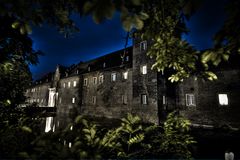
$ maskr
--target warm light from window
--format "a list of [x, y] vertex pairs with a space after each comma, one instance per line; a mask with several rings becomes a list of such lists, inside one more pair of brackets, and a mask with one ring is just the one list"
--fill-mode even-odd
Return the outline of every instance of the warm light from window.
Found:
[[228, 98], [227, 94], [218, 94], [219, 102], [220, 105], [228, 105]]
[[128, 79], [128, 72], [124, 72], [123, 75], [123, 79]]
[[73, 84], [74, 87], [76, 87], [76, 83], [78, 82], [74, 81]]
[[142, 66], [141, 70], [142, 74], [147, 74], [147, 65], [143, 65], [145, 66]]
[[75, 97], [72, 98], [72, 102], [74, 105], [75, 101]]

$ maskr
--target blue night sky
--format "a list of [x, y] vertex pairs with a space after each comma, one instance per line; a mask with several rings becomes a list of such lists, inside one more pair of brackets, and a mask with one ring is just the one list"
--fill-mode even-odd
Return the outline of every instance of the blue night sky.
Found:
[[[66, 39], [63, 35], [59, 33], [55, 27], [44, 25], [41, 27], [34, 27], [33, 32], [30, 36], [34, 42], [34, 48], [42, 51], [45, 55], [39, 57], [39, 65], [30, 67], [34, 79], [39, 78], [50, 71], [54, 71], [57, 64], [68, 66], [79, 63], [81, 61], [86, 61], [120, 49], [124, 48], [126, 34], [121, 25], [119, 14], [115, 14], [112, 20], [108, 20], [98, 25], [93, 22], [91, 17], [86, 17], [80, 18], [76, 16], [72, 18], [77, 21], [77, 25], [80, 29], [80, 33], [76, 33], [71, 37]], [[212, 39], [214, 35], [221, 27], [224, 21], [224, 0], [209, 0], [211, 1], [204, 0], [202, 6], [191, 18], [186, 24], [190, 31], [187, 35], [183, 35], [183, 39], [185, 39], [197, 49], [200, 50], [210, 48], [213, 44]], [[131, 45], [131, 41], [129, 41], [129, 46]]]

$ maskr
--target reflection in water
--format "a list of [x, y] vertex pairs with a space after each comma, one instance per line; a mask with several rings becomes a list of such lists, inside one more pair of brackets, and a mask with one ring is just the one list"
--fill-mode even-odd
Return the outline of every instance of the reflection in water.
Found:
[[[53, 123], [53, 117], [47, 117], [46, 119], [45, 132], [49, 132], [52, 128], [51, 127]], [[55, 128], [55, 127], [54, 126], [54, 128]]]
[[[57, 114], [53, 116], [44, 118], [45, 122], [44, 131], [46, 133], [50, 131], [55, 132], [55, 131], [59, 131], [64, 129], [72, 122], [73, 122], [74, 117], [71, 117], [67, 114], [58, 114], [60, 113]], [[70, 130], [73, 130], [73, 126], [70, 126]]]

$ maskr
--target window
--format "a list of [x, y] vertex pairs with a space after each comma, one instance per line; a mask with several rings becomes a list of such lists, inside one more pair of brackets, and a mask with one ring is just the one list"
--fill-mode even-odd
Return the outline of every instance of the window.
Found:
[[99, 75], [99, 84], [103, 83], [104, 77], [102, 74], [100, 77]]
[[107, 67], [106, 66], [106, 62], [103, 63], [103, 68]]
[[43, 101], [45, 100], [41, 99], [41, 103], [45, 102]]
[[92, 99], [92, 104], [96, 104], [96, 96], [93, 96]]
[[145, 65], [141, 66], [140, 70], [141, 68], [141, 73], [143, 74], [147, 74], [147, 65]]
[[63, 83], [63, 88], [66, 88], [66, 83]]
[[59, 104], [63, 103], [62, 102], [62, 98], [60, 96], [59, 98]]
[[87, 78], [84, 78], [84, 86], [87, 86], [88, 80]]
[[111, 82], [116, 81], [116, 73], [112, 73], [111, 76], [111, 81], [113, 81]]
[[71, 82], [68, 82], [68, 88], [70, 88], [71, 84]]
[[219, 104], [222, 105], [228, 105], [228, 98], [227, 94], [218, 94]]
[[77, 68], [76, 73], [77, 74], [79, 74], [79, 70]]
[[77, 82], [75, 80], [73, 83], [73, 87], [76, 87]]
[[163, 96], [163, 105], [167, 104], [166, 100], [166, 96], [164, 94]]
[[196, 106], [196, 104], [194, 94], [186, 94], [186, 106]]
[[96, 86], [97, 82], [97, 77], [93, 77], [93, 84], [95, 84]]
[[91, 71], [91, 67], [89, 65], [88, 67], [88, 71]]
[[127, 95], [122, 95], [122, 104], [127, 104]]
[[147, 95], [146, 94], [142, 94], [141, 97], [141, 103], [143, 104], [147, 104]]
[[129, 59], [129, 55], [128, 57], [127, 55], [125, 61], [127, 61], [128, 63]]
[[75, 101], [75, 97], [72, 98], [72, 102], [74, 105]]
[[124, 80], [128, 79], [128, 72], [126, 71], [127, 72], [123, 72], [123, 79], [126, 79]]
[[144, 41], [140, 42], [140, 51], [144, 51], [147, 50], [147, 41]]

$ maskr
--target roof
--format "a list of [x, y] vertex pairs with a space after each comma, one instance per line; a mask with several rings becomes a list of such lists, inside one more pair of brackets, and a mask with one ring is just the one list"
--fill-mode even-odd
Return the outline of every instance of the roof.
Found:
[[[100, 70], [104, 70], [117, 67], [123, 67], [125, 66], [132, 67], [132, 51], [133, 51], [132, 47], [128, 47], [128, 48], [116, 51], [111, 53], [89, 61], [84, 62], [80, 62], [77, 64], [76, 65], [74, 64], [68, 67], [62, 66], [63, 65], [58, 65], [61, 77], [61, 78], [71, 76], [77, 75]], [[39, 83], [49, 82], [53, 80], [54, 72], [51, 72], [45, 75], [41, 78], [35, 81], [37, 85]]]

